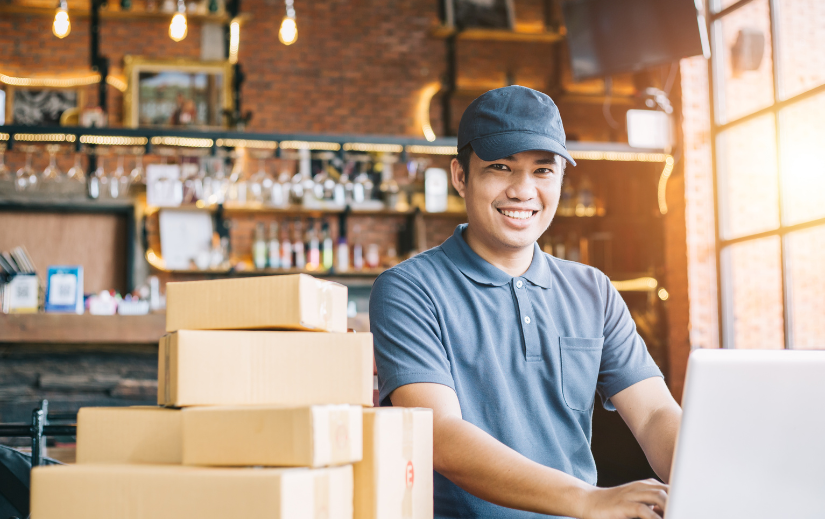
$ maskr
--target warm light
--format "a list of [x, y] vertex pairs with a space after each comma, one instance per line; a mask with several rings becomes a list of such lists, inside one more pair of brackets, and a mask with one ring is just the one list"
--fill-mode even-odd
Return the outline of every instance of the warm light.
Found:
[[71, 29], [71, 25], [68, 14], [66, 1], [62, 0], [57, 8], [53, 24], [53, 32], [55, 36], [62, 39], [69, 35]]
[[674, 165], [674, 159], [669, 154], [665, 160], [665, 166], [660, 176], [658, 187], [658, 192], [657, 196], [660, 213], [663, 215], [667, 214], [668, 210], [666, 199], [666, 192], [667, 182], [672, 173]]
[[292, 45], [297, 39], [298, 34], [297, 25], [295, 19], [287, 16], [283, 18], [279, 33], [279, 40], [285, 45]]
[[665, 301], [669, 298], [669, 294], [666, 289], [663, 287], [659, 289], [658, 294], [659, 298], [663, 301]]
[[187, 35], [188, 30], [185, 12], [185, 6], [182, 0], [178, 0], [178, 11], [172, 18], [169, 29], [169, 35], [172, 40], [176, 42], [182, 41]]
[[238, 62], [239, 44], [239, 35], [240, 25], [238, 20], [233, 20], [230, 25], [229, 59], [230, 64], [235, 64]]
[[423, 133], [427, 141], [432, 142], [437, 138], [431, 126], [429, 113], [430, 109], [431, 101], [434, 96], [441, 88], [441, 84], [436, 82], [425, 87], [422, 91], [419, 99], [418, 110], [418, 115]]
[[639, 291], [648, 292], [653, 290], [658, 286], [658, 282], [655, 278], [649, 277], [643, 277], [639, 278], [626, 280], [611, 280], [611, 282], [618, 291]]

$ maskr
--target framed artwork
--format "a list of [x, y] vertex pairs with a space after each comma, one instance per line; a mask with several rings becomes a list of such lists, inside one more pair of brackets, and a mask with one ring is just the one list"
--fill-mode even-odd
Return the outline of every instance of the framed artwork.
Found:
[[444, 0], [446, 4], [445, 15], [445, 25], [462, 29], [477, 28], [500, 29], [513, 29], [515, 25], [514, 0]]
[[60, 89], [56, 88], [36, 87], [29, 88], [6, 85], [5, 124], [48, 126], [59, 126], [64, 113], [69, 112], [73, 113], [83, 106], [83, 88], [68, 88]]
[[155, 60], [134, 56], [126, 56], [124, 60], [127, 88], [124, 94], [124, 127], [184, 127], [195, 129], [225, 127], [224, 111], [232, 107], [232, 66], [226, 61], [164, 60]]

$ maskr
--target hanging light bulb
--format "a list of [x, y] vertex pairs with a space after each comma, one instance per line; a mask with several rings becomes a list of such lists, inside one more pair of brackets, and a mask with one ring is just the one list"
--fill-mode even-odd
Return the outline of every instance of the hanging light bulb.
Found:
[[297, 26], [295, 18], [295, 11], [293, 5], [293, 0], [285, 0], [286, 6], [286, 15], [282, 21], [279, 32], [279, 40], [285, 45], [291, 45], [297, 40], [298, 34]]
[[178, 0], [177, 5], [177, 10], [172, 19], [169, 28], [169, 35], [172, 40], [176, 42], [179, 42], [187, 36], [188, 28], [187, 26], [186, 11], [185, 5], [183, 0]]
[[60, 0], [56, 11], [53, 23], [53, 32], [55, 36], [62, 39], [66, 37], [71, 32], [71, 25], [68, 13], [67, 4], [67, 0]]

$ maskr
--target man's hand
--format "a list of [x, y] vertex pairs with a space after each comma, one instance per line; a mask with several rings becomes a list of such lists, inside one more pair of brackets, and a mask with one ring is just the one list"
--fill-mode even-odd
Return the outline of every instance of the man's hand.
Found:
[[586, 496], [582, 519], [660, 519], [666, 507], [668, 486], [654, 479], [648, 479], [610, 488], [593, 488]]

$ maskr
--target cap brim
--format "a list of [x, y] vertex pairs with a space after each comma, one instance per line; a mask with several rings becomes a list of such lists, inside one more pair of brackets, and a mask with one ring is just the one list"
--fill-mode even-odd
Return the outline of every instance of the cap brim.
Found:
[[575, 167], [576, 163], [570, 155], [564, 145], [549, 137], [538, 134], [522, 132], [510, 132], [481, 137], [470, 142], [477, 156], [485, 161], [494, 161], [526, 151], [537, 150], [549, 151], [563, 157]]

